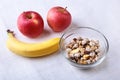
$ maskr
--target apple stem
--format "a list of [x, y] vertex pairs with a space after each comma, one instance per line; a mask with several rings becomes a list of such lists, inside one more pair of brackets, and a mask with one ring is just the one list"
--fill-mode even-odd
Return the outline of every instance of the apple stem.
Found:
[[27, 18], [30, 19], [33, 17], [31, 15], [27, 15]]
[[67, 8], [66, 6], [64, 9], [64, 12]]

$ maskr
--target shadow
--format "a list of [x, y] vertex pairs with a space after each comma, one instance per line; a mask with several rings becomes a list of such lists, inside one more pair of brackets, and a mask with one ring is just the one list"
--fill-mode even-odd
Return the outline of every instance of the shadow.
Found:
[[66, 32], [71, 29], [77, 27], [82, 27], [84, 25], [80, 24], [82, 25], [78, 25], [78, 23], [74, 22], [72, 22], [70, 26], [63, 31], [64, 32]]
[[81, 27], [85, 25], [80, 24], [82, 25], [78, 25], [78, 23], [74, 22], [73, 22], [70, 27], [71, 28], [77, 27]]
[[[39, 57], [31, 57], [31, 58], [27, 58], [28, 59], [33, 61], [36, 61], [37, 60], [47, 59], [47, 58], [58, 57], [60, 54], [59, 54], [59, 51], [56, 51], [56, 52], [49, 54], [48, 55], [40, 56]], [[26, 58], [26, 57], [25, 57]]]
[[70, 27], [70, 28], [78, 26], [81, 26], [77, 24], [78, 23], [73, 22]]
[[44, 29], [43, 33], [36, 38], [37, 39], [48, 37], [50, 36], [48, 35], [52, 35], [51, 34], [50, 30], [46, 29]]
[[76, 22], [72, 22], [70, 26], [70, 28], [79, 27], [90, 27], [91, 25], [84, 24], [84, 22], [80, 21], [78, 22], [80, 23]]

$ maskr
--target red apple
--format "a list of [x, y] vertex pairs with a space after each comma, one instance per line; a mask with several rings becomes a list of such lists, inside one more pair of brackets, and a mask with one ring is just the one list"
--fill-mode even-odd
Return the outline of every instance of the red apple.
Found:
[[17, 21], [17, 25], [20, 32], [24, 35], [28, 37], [33, 38], [38, 37], [43, 31], [44, 27], [44, 23], [42, 18], [40, 14], [34, 11], [28, 11], [21, 13], [22, 14], [18, 17]]
[[56, 32], [60, 32], [66, 29], [71, 23], [71, 14], [66, 10], [67, 9], [59, 6], [57, 6], [52, 8], [48, 11], [47, 18], [48, 25], [52, 28], [52, 30]]

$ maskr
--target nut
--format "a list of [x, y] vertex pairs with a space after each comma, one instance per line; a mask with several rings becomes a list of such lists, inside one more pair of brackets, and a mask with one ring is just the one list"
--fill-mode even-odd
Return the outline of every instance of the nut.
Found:
[[70, 54], [74, 54], [79, 52], [80, 49], [79, 48], [72, 50], [70, 53]]
[[69, 43], [66, 47], [67, 48], [72, 48], [74, 44], [73, 43]]
[[81, 56], [85, 55], [83, 54], [85, 53], [80, 53]]
[[82, 45], [85, 45], [86, 43], [86, 41], [84, 39], [82, 42]]
[[71, 42], [66, 46], [66, 50], [68, 54], [68, 58], [69, 58], [73, 61], [79, 64], [90, 64], [96, 62], [99, 58], [101, 54], [100, 51], [99, 47], [100, 49], [99, 41], [97, 40], [91, 40], [87, 38], [77, 37], [79, 38], [73, 38]]
[[95, 58], [96, 62], [98, 59], [97, 55]]
[[96, 46], [92, 46], [91, 49], [93, 51], [97, 49], [97, 47]]
[[98, 49], [96, 49], [95, 52], [99, 53], [101, 51]]
[[68, 53], [73, 50], [71, 48], [67, 48], [66, 50]]
[[91, 50], [90, 46], [86, 46], [86, 51], [91, 51]]
[[94, 60], [93, 58], [92, 63], [96, 62], [95, 58]]
[[80, 57], [80, 53], [76, 53], [75, 52], [74, 57], [78, 57], [76, 58]]
[[87, 64], [87, 61], [80, 61], [81, 64]]
[[77, 38], [73, 38], [73, 41], [76, 42], [77, 40]]
[[89, 44], [91, 46], [95, 46], [96, 45], [95, 41], [91, 40]]
[[90, 64], [91, 62], [91, 60], [86, 60], [87, 64]]
[[87, 60], [90, 56], [91, 55], [86, 54], [82, 56], [84, 57], [83, 58]]
[[85, 48], [80, 48], [80, 52], [83, 53], [85, 52]]
[[92, 57], [95, 56], [95, 52], [91, 52], [89, 55]]
[[69, 54], [70, 59], [71, 58], [74, 58], [74, 54]]
[[77, 43], [75, 43], [72, 48], [75, 49], [79, 47]]

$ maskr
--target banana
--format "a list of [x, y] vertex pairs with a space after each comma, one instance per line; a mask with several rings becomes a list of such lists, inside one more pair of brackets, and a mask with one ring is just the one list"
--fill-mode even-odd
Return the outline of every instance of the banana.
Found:
[[8, 49], [13, 52], [19, 55], [26, 57], [38, 57], [48, 55], [53, 53], [57, 51], [58, 51], [59, 47], [59, 44], [60, 38], [53, 38], [44, 42], [30, 43], [23, 42], [17, 39], [14, 34], [13, 31], [7, 30], [8, 36], [8, 38], [6, 44]]

